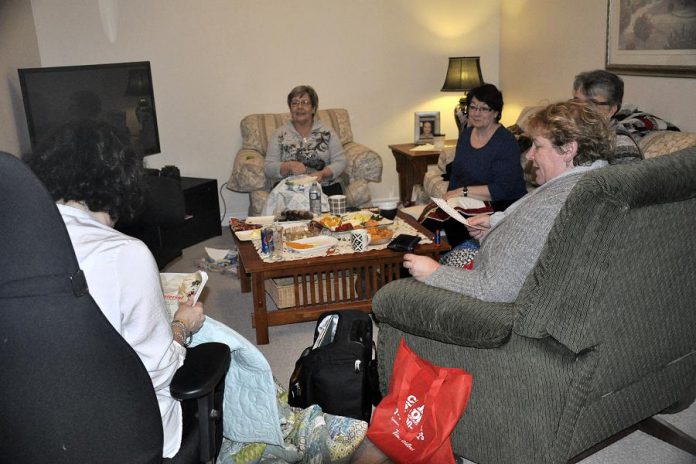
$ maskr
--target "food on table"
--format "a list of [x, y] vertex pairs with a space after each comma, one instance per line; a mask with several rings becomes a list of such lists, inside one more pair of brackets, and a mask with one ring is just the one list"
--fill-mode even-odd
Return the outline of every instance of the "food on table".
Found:
[[366, 229], [370, 237], [370, 245], [377, 245], [385, 243], [391, 240], [393, 235], [393, 231], [385, 227], [370, 227]]
[[329, 215], [325, 215], [319, 219], [320, 224], [327, 228], [332, 229], [339, 226], [341, 223], [341, 217], [339, 216]]
[[278, 215], [277, 220], [282, 222], [289, 221], [294, 221], [309, 220], [313, 219], [313, 214], [306, 210], [287, 210], [282, 212]]
[[286, 247], [287, 246], [294, 249], [301, 249], [299, 250], [313, 248], [316, 246], [315, 245], [308, 243], [302, 243], [291, 241], [287, 242], [286, 243]]
[[231, 218], [229, 224], [230, 227], [233, 232], [245, 231], [250, 230], [258, 229], [262, 228], [262, 225], [256, 224], [249, 224], [244, 221], [237, 218]]
[[320, 217], [317, 221], [323, 227], [335, 232], [342, 232], [360, 228], [375, 227], [380, 225], [384, 225], [382, 216], [376, 215], [369, 211], [358, 211], [349, 213], [339, 216], [327, 214]]

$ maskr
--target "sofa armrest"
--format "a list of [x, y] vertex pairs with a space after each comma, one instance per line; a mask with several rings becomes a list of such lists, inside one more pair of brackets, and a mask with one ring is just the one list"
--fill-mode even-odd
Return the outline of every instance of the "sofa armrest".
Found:
[[264, 171], [264, 158], [258, 151], [244, 148], [237, 153], [235, 158], [232, 172], [228, 180], [227, 187], [228, 189], [239, 192], [251, 192], [264, 189], [266, 185], [266, 177]]
[[383, 165], [380, 155], [366, 146], [355, 142], [348, 142], [343, 147], [347, 162], [346, 173], [351, 183], [357, 180], [363, 179], [370, 182], [380, 182], [381, 180]]
[[373, 312], [378, 322], [387, 324], [405, 332], [446, 343], [478, 348], [487, 348], [498, 347], [505, 343], [511, 334], [514, 316], [514, 304], [485, 302], [457, 293], [428, 286], [411, 278], [395, 280], [378, 291], [373, 300]]

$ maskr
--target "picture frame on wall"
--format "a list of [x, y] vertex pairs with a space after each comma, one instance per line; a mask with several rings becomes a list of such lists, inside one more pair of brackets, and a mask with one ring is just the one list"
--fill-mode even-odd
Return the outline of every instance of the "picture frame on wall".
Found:
[[665, 77], [696, 77], [696, 3], [692, 0], [646, 0], [638, 2], [631, 0], [608, 0], [606, 58], [606, 69], [618, 74], [660, 76]]
[[415, 124], [414, 129], [414, 143], [418, 144], [433, 143], [433, 136], [440, 133], [440, 112], [416, 112], [414, 115]]

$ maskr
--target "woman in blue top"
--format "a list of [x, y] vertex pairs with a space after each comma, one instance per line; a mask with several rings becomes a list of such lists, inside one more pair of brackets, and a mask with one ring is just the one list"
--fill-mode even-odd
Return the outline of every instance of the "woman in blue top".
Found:
[[[458, 140], [455, 157], [450, 166], [448, 190], [445, 197], [467, 196], [490, 202], [494, 210], [502, 210], [526, 194], [526, 190], [518, 145], [512, 133], [499, 123], [503, 107], [502, 93], [492, 84], [485, 84], [470, 91], [467, 97], [468, 117], [468, 126], [462, 130]], [[466, 228], [456, 220], [447, 220], [444, 226], [449, 243], [454, 246], [469, 238]]]

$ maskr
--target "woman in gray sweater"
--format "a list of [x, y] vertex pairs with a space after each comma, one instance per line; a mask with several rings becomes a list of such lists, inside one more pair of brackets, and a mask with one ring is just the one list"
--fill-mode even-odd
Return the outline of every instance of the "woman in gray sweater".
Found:
[[465, 294], [485, 301], [510, 302], [515, 300], [528, 274], [534, 266], [556, 217], [573, 187], [585, 172], [607, 165], [607, 161], [614, 151], [615, 137], [606, 118], [585, 103], [572, 101], [553, 104], [541, 110], [530, 118], [527, 131], [534, 141], [526, 156], [534, 164], [536, 181], [540, 186], [516, 202], [503, 212], [469, 218], [467, 227], [471, 236], [480, 241], [481, 247], [474, 260], [473, 269], [467, 269], [442, 265], [428, 257], [409, 254], [404, 255], [404, 266], [414, 278], [429, 285]]

